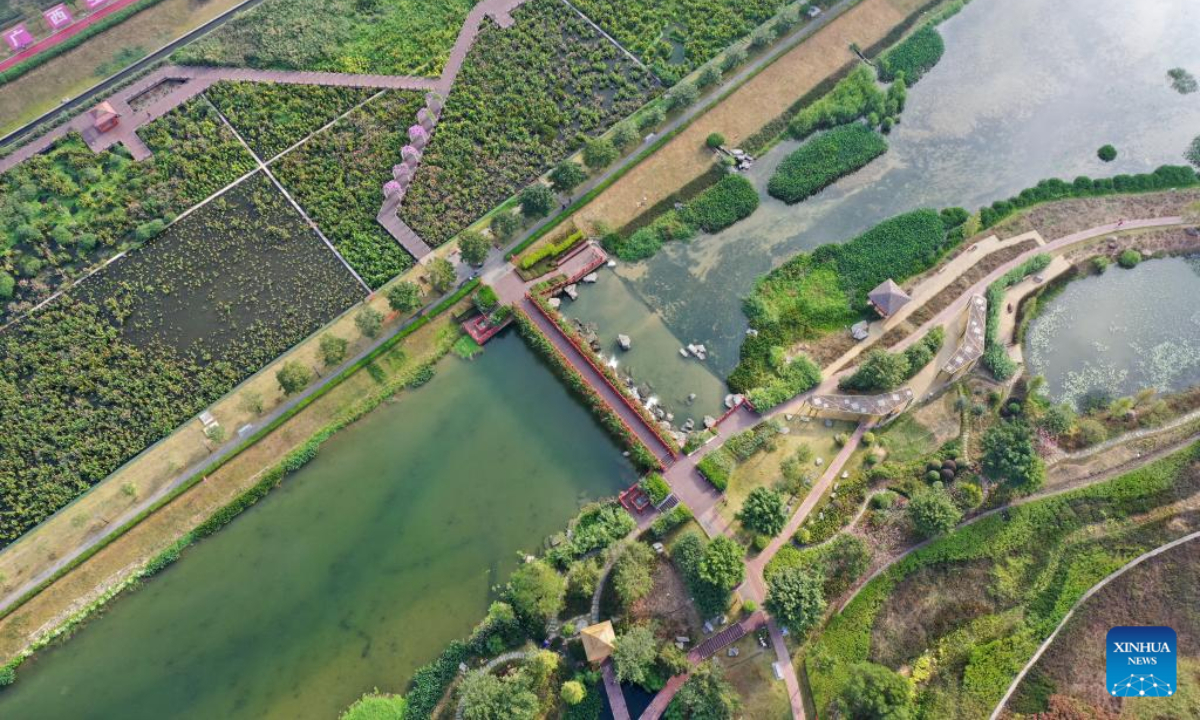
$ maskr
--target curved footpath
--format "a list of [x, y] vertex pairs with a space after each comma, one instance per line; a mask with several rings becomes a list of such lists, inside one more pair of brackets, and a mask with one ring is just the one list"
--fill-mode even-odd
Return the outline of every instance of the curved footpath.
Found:
[[1166, 551], [1200, 538], [1200, 531], [1197, 531], [1154, 549], [1143, 554], [1111, 574], [1089, 589], [1068, 611], [1053, 632], [1038, 648], [1028, 663], [1023, 667], [1009, 687], [1005, 694], [991, 714], [989, 720], [998, 720], [1006, 704], [1027, 673], [1033, 667], [1076, 611], [1097, 592], [1129, 570]]

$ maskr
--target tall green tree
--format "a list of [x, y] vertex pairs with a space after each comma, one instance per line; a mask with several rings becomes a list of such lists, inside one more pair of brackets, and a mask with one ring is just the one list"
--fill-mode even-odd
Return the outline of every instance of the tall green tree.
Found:
[[650, 628], [644, 625], [634, 627], [616, 639], [612, 656], [618, 680], [643, 685], [649, 680], [658, 656], [658, 644]]
[[479, 232], [465, 231], [459, 235], [459, 249], [465, 262], [475, 267], [483, 264], [492, 246], [490, 240]]
[[539, 183], [535, 183], [522, 191], [519, 198], [522, 214], [529, 218], [538, 218], [547, 216], [554, 206], [554, 196], [552, 190], [546, 185]]
[[421, 293], [420, 288], [417, 284], [406, 281], [402, 281], [395, 284], [386, 291], [386, 296], [391, 310], [399, 312], [408, 312], [418, 309], [421, 305]]
[[278, 382], [285, 395], [290, 395], [298, 392], [308, 385], [312, 378], [312, 374], [308, 367], [295, 360], [285, 362], [281, 368], [277, 371], [276, 376]]
[[329, 333], [322, 335], [319, 341], [319, 348], [323, 362], [326, 367], [331, 367], [336, 365], [342, 361], [345, 357], [348, 345], [348, 340]]
[[443, 293], [448, 292], [454, 285], [457, 278], [453, 264], [444, 258], [436, 258], [428, 264], [428, 274], [430, 282], [436, 292]]
[[723, 590], [731, 590], [740, 584], [745, 578], [744, 549], [737, 542], [721, 534], [709, 542], [700, 565], [700, 574], [703, 579]]
[[617, 157], [619, 153], [610, 139], [597, 138], [586, 141], [582, 153], [584, 163], [592, 170], [599, 170], [611, 164]]
[[779, 534], [787, 523], [787, 514], [782, 496], [773, 490], [763, 487], [757, 487], [751, 491], [737, 517], [747, 528], [755, 532], [773, 537]]
[[364, 306], [355, 317], [355, 324], [359, 331], [365, 336], [369, 338], [375, 338], [379, 333], [382, 327], [383, 317], [382, 313], [369, 306]]
[[463, 710], [462, 717], [466, 720], [533, 720], [539, 716], [540, 704], [537, 695], [527, 687], [520, 671], [503, 680], [490, 673], [482, 672], [475, 672], [467, 675], [462, 684], [461, 699]]
[[586, 179], [587, 174], [578, 163], [568, 160], [564, 160], [554, 167], [549, 176], [551, 185], [556, 192], [563, 193], [570, 193]]
[[788, 567], [773, 573], [768, 580], [767, 610], [782, 623], [798, 634], [803, 634], [817, 622], [823, 614], [826, 605], [822, 590], [824, 579], [817, 573], [807, 568], [799, 567]]
[[983, 455], [982, 464], [984, 472], [989, 478], [1006, 482], [1025, 492], [1032, 492], [1041, 487], [1045, 479], [1045, 468], [1043, 460], [1037, 453], [1032, 431], [1026, 423], [1019, 419], [998, 422], [983, 437]]
[[741, 702], [734, 688], [725, 679], [720, 667], [708, 660], [693, 670], [668, 707], [665, 713], [666, 720], [732, 720], [741, 709]]
[[860, 663], [851, 669], [851, 677], [844, 687], [838, 702], [844, 716], [858, 720], [908, 720], [913, 715], [912, 686], [908, 680], [885, 667], [872, 663]]
[[613, 578], [614, 588], [623, 607], [627, 608], [648, 594], [654, 586], [651, 571], [656, 561], [656, 555], [648, 546], [640, 542], [634, 542], [627, 546], [613, 568]]
[[539, 634], [543, 632], [547, 621], [556, 616], [562, 607], [566, 583], [562, 576], [542, 560], [536, 560], [521, 565], [510, 578], [505, 595], [517, 615], [531, 632]]

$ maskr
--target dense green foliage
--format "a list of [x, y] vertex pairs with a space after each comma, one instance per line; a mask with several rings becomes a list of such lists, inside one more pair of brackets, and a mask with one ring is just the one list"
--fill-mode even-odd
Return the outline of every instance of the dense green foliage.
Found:
[[896, 389], [919, 372], [934, 359], [940, 350], [944, 340], [944, 328], [939, 326], [930, 331], [925, 337], [902, 352], [892, 353], [880, 348], [869, 351], [863, 360], [851, 375], [839, 379], [839, 388], [843, 390], [870, 393], [880, 393]]
[[151, 159], [137, 163], [120, 147], [95, 155], [74, 133], [55, 144], [50, 151], [35, 156], [0, 175], [0, 273], [17, 278], [9, 304], [0, 292], [0, 319], [20, 313], [52, 294], [61, 284], [73, 280], [116, 252], [140, 245], [160, 233], [168, 221], [254, 168], [253, 160], [203, 99], [188, 102], [141, 129], [140, 135], [156, 154]]
[[949, 494], [944, 489], [930, 488], [917, 493], [912, 499], [908, 507], [910, 517], [917, 532], [921, 537], [928, 538], [948, 532], [961, 520], [962, 514]]
[[319, 0], [268, 0], [261, 5], [239, 15], [199, 41], [184, 46], [174, 54], [174, 61], [188, 65], [212, 65], [278, 69], [405, 75], [438, 75], [472, 5], [473, 0]]
[[561, 609], [566, 588], [566, 579], [544, 561], [536, 560], [521, 565], [511, 576], [504, 594], [506, 600], [512, 607], [518, 617], [531, 634], [539, 635], [544, 631], [545, 623], [556, 616]]
[[704, 457], [696, 466], [701, 475], [722, 492], [727, 488], [730, 475], [735, 465], [735, 461], [731, 454], [722, 449], [717, 449]]
[[8, 543], [127, 461], [362, 297], [360, 287], [267, 180], [259, 175], [171, 227], [164, 236], [105, 268], [65, 295], [0, 334], [0, 414], [5, 420], [5, 442], [0, 445], [0, 543]]
[[402, 312], [409, 312], [421, 307], [422, 300], [420, 287], [413, 282], [403, 281], [395, 284], [387, 289], [386, 296], [390, 307], [393, 311]]
[[783, 498], [777, 491], [764, 487], [756, 487], [748, 495], [743, 506], [738, 514], [738, 518], [746, 528], [754, 532], [772, 537], [778, 535], [783, 529], [786, 524], [788, 517]]
[[1096, 179], [1080, 176], [1071, 182], [1058, 179], [1044, 180], [1009, 199], [997, 201], [980, 210], [981, 229], [989, 228], [1021, 209], [1041, 203], [1076, 197], [1102, 196], [1121, 193], [1146, 192], [1175, 188], [1194, 187], [1200, 183], [1195, 171], [1185, 166], [1165, 165], [1148, 174], [1124, 175]]
[[641, 485], [648, 495], [652, 503], [657, 505], [667, 498], [671, 492], [670, 486], [665, 480], [660, 473], [651, 473], [643, 478]]
[[658, 656], [657, 642], [651, 629], [644, 625], [638, 625], [617, 637], [614, 645], [613, 658], [617, 676], [620, 681], [646, 686]]
[[1006, 482], [1025, 492], [1032, 492], [1040, 488], [1045, 478], [1045, 466], [1037, 451], [1033, 432], [1027, 423], [1019, 419], [1011, 419], [993, 425], [983, 437], [983, 469], [986, 475], [993, 480]]
[[789, 204], [800, 202], [832, 184], [839, 179], [861, 168], [887, 150], [887, 143], [883, 136], [864, 124], [855, 122], [835, 128], [809, 141], [787, 156], [779, 165], [768, 184], [769, 194]]
[[1009, 356], [1003, 339], [999, 337], [999, 326], [1005, 291], [1023, 279], [1046, 268], [1052, 262], [1048, 254], [1038, 254], [1007, 273], [989, 286], [985, 294], [987, 305], [985, 351], [980, 363], [998, 380], [1005, 381], [1016, 372], [1017, 365]]
[[669, 511], [661, 515], [652, 522], [650, 530], [652, 534], [661, 540], [673, 530], [689, 521], [693, 518], [693, 514], [688, 506], [681, 502]]
[[573, 562], [592, 552], [605, 549], [620, 540], [636, 527], [636, 522], [617, 502], [593, 503], [585, 506], [570, 523], [569, 537], [558, 543], [547, 552], [547, 558], [557, 566], [565, 569]]
[[561, 256], [584, 240], [582, 230], [570, 234], [557, 243], [548, 242], [520, 259], [520, 265], [522, 269], [528, 270], [544, 260], [555, 259]]
[[1120, 266], [1125, 269], [1131, 269], [1139, 264], [1143, 260], [1141, 253], [1135, 249], [1129, 248], [1122, 251], [1118, 256], [1117, 261]]
[[857, 536], [843, 533], [836, 536], [828, 542], [821, 545], [803, 549], [790, 545], [784, 546], [771, 560], [766, 569], [766, 575], [769, 579], [774, 573], [789, 567], [808, 568], [823, 578], [823, 597], [828, 601], [833, 600], [851, 587], [869, 568], [871, 553], [862, 539]]
[[786, 0], [744, 0], [734, 3], [717, 0], [581, 0], [577, 4], [580, 9], [644, 62], [666, 83], [673, 84], [716, 55], [733, 41], [749, 34], [755, 27], [772, 18], [778, 10], [786, 4]]
[[706, 232], [716, 233], [751, 215], [759, 205], [758, 193], [748, 179], [740, 175], [732, 174], [727, 176], [685, 205], [680, 214], [681, 220]]
[[338, 720], [405, 720], [406, 701], [399, 696], [376, 693], [365, 694], [345, 711]]
[[845, 244], [823, 245], [811, 253], [801, 253], [760, 279], [743, 307], [756, 333], [743, 340], [740, 363], [728, 379], [733, 390], [746, 393], [761, 411], [817, 384], [821, 374], [804, 355], [788, 361], [788, 353], [793, 345], [846, 327], [864, 316], [867, 293], [888, 277], [900, 282], [935, 265], [957, 238], [947, 234], [946, 223], [935, 210], [918, 210], [886, 220]]
[[902, 76], [908, 85], [914, 84], [939, 61], [945, 49], [943, 39], [933, 24], [926, 24], [906, 38], [902, 42], [885, 52], [878, 62], [878, 73], [881, 80], [888, 82]]
[[818, 574], [810, 569], [798, 567], [785, 567], [771, 574], [768, 581], [768, 594], [766, 600], [766, 608], [771, 614], [792, 631], [802, 636], [819, 621], [825, 610], [826, 604], [823, 592], [824, 579]]
[[735, 688], [725, 680], [721, 667], [710, 661], [701, 664], [690, 673], [687, 680], [672, 700], [664, 715], [667, 720], [734, 720], [741, 708], [741, 700]]
[[1110, 144], [1107, 144], [1098, 148], [1097, 155], [1099, 159], [1105, 162], [1110, 162], [1116, 159], [1118, 154], [1116, 148]]
[[550, 172], [548, 178], [554, 190], [560, 193], [570, 193], [587, 178], [587, 173], [576, 161], [564, 160], [557, 164]]
[[759, 195], [750, 182], [740, 175], [727, 175], [682, 205], [682, 209], [669, 209], [651, 223], [635, 231], [625, 239], [616, 235], [606, 238], [606, 246], [628, 263], [652, 257], [666, 241], [691, 240], [699, 231], [718, 232], [751, 215], [759, 205]]
[[[1130, 520], [1193, 495], [1200, 487], [1200, 445], [1193, 446], [1112, 480], [1011, 508], [958, 530], [903, 558], [866, 586], [829, 624], [808, 655], [808, 669], [818, 709], [826, 711], [845, 692], [858, 664], [873, 659], [872, 634], [878, 616], [900, 585], [919, 572], [936, 572], [941, 577], [953, 577], [960, 568], [991, 567], [991, 580], [983, 596], [991, 599], [990, 609], [941, 627], [928, 641], [934, 677], [919, 690], [918, 704], [924, 717], [984, 716], [994, 707], [1018, 670], [1069, 609], [1096, 582], [1146, 550], [1164, 543], [1189, 527], [1170, 518]], [[984, 588], [970, 588], [973, 597]], [[953, 596], [940, 602], [955, 602]]]
[[789, 132], [794, 138], [802, 140], [818, 130], [831, 128], [871, 116], [878, 120], [898, 114], [902, 107], [902, 103], [890, 102], [888, 92], [879, 88], [873, 72], [866, 66], [858, 66], [829, 92], [797, 113], [789, 125]]
[[847, 716], [862, 720], [908, 720], [912, 711], [912, 685], [907, 679], [885, 667], [874, 663], [861, 663], [853, 668], [846, 686], [838, 700], [839, 707]]
[[[694, 531], [688, 531], [681, 536], [671, 548], [671, 558], [681, 573], [697, 608], [703, 617], [712, 617], [724, 612], [729, 603], [731, 589], [711, 581], [702, 570], [712, 545]], [[722, 563], [717, 559], [712, 570]]]
[[640, 542], [632, 542], [625, 547], [614, 565], [611, 580], [617, 596], [623, 608], [628, 609], [636, 602], [647, 595], [653, 587], [654, 582], [651, 573], [656, 562], [656, 555], [648, 545]]
[[382, 181], [391, 177], [391, 167], [401, 159], [401, 149], [407, 142], [406, 128], [424, 102], [422, 96], [416, 92], [390, 91], [347, 116], [272, 166], [274, 172], [338, 250], [372, 288], [377, 288], [412, 265], [412, 259], [376, 220], [383, 198], [381, 192]]
[[219, 82], [206, 91], [207, 96], [264, 162], [272, 158], [358, 104], [368, 99], [375, 91], [367, 89], [327, 86], [245, 82]]
[[651, 77], [564, 4], [555, 0], [532, 0], [512, 13], [516, 24], [506, 30], [486, 23], [465, 63], [403, 205], [402, 218], [431, 245], [441, 244], [583, 144], [644, 103], [655, 91]]
[[730, 592], [745, 579], [744, 548], [728, 536], [720, 535], [711, 539], [706, 548], [699, 569], [700, 577], [715, 587]]

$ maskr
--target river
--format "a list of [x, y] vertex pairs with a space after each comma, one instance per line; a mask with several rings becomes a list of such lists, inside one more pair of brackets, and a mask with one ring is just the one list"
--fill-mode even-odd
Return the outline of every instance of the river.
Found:
[[1032, 321], [1026, 334], [1026, 357], [1031, 373], [1046, 376], [1046, 392], [1055, 401], [1075, 404], [1090, 393], [1101, 391], [1114, 398], [1133, 394], [1151, 386], [1161, 392], [1178, 391], [1200, 382], [1200, 312], [1194, 300], [1200, 296], [1200, 256], [1148, 260], [1127, 271], [1114, 265], [1102, 275], [1072, 280]]
[[[1165, 163], [1181, 164], [1183, 151], [1200, 128], [1200, 92], [1182, 96], [1171, 88], [1166, 70], [1180, 65], [1200, 75], [1200, 44], [1194, 41], [1200, 23], [1200, 4], [1189, 0], [1161, 0], [1153, 3], [1120, 0], [976, 0], [940, 26], [947, 50], [938, 65], [910, 89], [902, 121], [888, 137], [889, 151], [871, 164], [806, 201], [790, 207], [765, 195], [765, 185], [777, 163], [797, 145], [785, 141], [760, 159], [750, 175], [765, 200], [753, 216], [721, 233], [667, 246], [652, 260], [617, 267], [626, 287], [609, 282], [584, 295], [571, 312], [590, 318], [592, 304], [655, 308], [676, 341], [705, 343], [711, 372], [724, 378], [737, 363], [739, 346], [747, 326], [740, 304], [757, 278], [797, 252], [849, 239], [887, 217], [919, 207], [963, 206], [971, 210], [1012, 195], [1046, 177], [1102, 176], [1147, 171]], [[651, 382], [667, 385], [672, 366], [664, 360], [660, 367], [643, 361]], [[1119, 158], [1108, 164], [1095, 157], [1098, 147], [1110, 143], [1118, 147]], [[633, 318], [607, 318], [612, 334], [637, 321]], [[633, 291], [641, 303], [607, 297]]]
[[0, 716], [7, 719], [334, 718], [363, 691], [401, 691], [414, 669], [437, 655], [449, 640], [466, 635], [484, 615], [497, 584], [516, 566], [519, 551], [537, 551], [544, 537], [561, 529], [584, 500], [612, 494], [633, 481], [634, 471], [604, 432], [511, 330], [471, 363], [448, 357], [433, 381], [393, 404], [387, 404], [332, 438], [313, 462], [230, 525], [186, 553], [178, 563], [127, 596], [61, 646], [42, 652], [21, 667], [18, 682], [0, 694]]

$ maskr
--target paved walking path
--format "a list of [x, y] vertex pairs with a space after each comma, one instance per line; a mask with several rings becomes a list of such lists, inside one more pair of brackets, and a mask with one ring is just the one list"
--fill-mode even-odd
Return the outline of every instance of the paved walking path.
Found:
[[632, 720], [626, 702], [615, 672], [613, 662], [611, 658], [605, 660], [602, 666], [603, 679], [606, 693], [609, 699], [610, 707], [614, 720]]
[[399, 218], [399, 203], [395, 197], [386, 198], [376, 219], [392, 237], [410, 254], [420, 262], [430, 256], [433, 250], [421, 237]]
[[549, 340], [560, 354], [581, 376], [584, 380], [618, 416], [664, 467], [670, 466], [674, 459], [673, 452], [648, 424], [641, 414], [630, 407], [630, 401], [610, 384], [604, 376], [566, 336], [556, 323], [547, 317], [531, 298], [525, 296], [516, 307], [527, 316]]
[[1080, 607], [1096, 593], [1129, 570], [1166, 551], [1200, 538], [1200, 530], [1182, 537], [1145, 553], [1141, 555], [1111, 574], [1089, 589], [1068, 611], [1050, 636], [1042, 643], [1029, 661], [1021, 670], [1008, 688], [1005, 694], [991, 714], [989, 720], [998, 720], [1008, 701], [1023, 679], [1053, 642], [1059, 633]]

